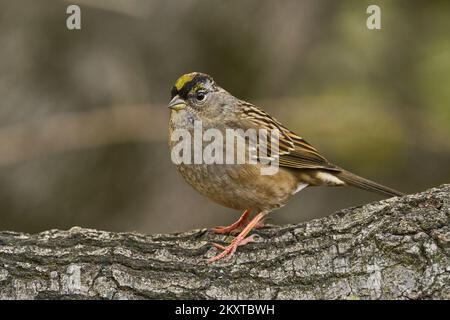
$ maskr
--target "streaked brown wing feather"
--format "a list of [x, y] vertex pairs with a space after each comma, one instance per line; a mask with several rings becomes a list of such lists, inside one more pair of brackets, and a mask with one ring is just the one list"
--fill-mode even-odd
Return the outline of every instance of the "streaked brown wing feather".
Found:
[[242, 119], [249, 121], [251, 127], [258, 128], [265, 128], [268, 130], [278, 129], [280, 133], [279, 142], [279, 162], [280, 166], [299, 169], [324, 169], [334, 171], [341, 171], [341, 169], [330, 163], [311, 145], [301, 137], [296, 134], [285, 127], [279, 122], [264, 111], [249, 103], [241, 101], [244, 108], [242, 115]]

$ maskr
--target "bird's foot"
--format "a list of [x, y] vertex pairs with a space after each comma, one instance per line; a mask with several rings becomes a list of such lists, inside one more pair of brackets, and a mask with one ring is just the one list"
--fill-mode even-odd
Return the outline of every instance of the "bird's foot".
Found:
[[242, 239], [238, 237], [235, 238], [230, 245], [226, 246], [221, 245], [216, 243], [212, 243], [213, 246], [223, 251], [219, 254], [211, 258], [207, 261], [209, 264], [226, 257], [231, 258], [234, 254], [237, 248], [237, 247], [242, 246], [255, 241], [254, 237], [257, 236], [254, 234], [250, 236]]
[[[237, 228], [236, 229], [229, 232], [232, 235], [236, 235], [238, 234], [244, 229], [245, 225], [246, 224], [243, 224]], [[264, 221], [262, 219], [258, 224], [254, 226], [253, 230], [255, 230], [260, 229], [265, 227]]]
[[248, 233], [263, 220], [266, 215], [266, 212], [261, 212], [253, 218], [241, 232], [239, 235], [234, 238], [230, 245], [224, 246], [214, 243], [212, 244], [217, 248], [224, 251], [219, 254], [207, 260], [209, 264], [219, 260], [225, 257], [231, 257], [235, 252], [238, 246], [244, 245], [254, 241], [254, 235], [247, 237]]
[[225, 226], [215, 227], [209, 230], [211, 232], [219, 234], [223, 234], [230, 233], [234, 231], [238, 231], [242, 230], [245, 225], [246, 225], [248, 220], [248, 217], [252, 211], [249, 209], [244, 211], [244, 212], [238, 220], [229, 226]]

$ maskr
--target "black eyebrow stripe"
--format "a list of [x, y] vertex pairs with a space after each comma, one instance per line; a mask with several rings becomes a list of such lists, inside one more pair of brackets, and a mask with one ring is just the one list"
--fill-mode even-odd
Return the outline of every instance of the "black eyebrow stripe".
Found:
[[192, 88], [196, 86], [199, 83], [203, 83], [211, 79], [207, 76], [203, 75], [196, 75], [192, 80], [186, 83], [185, 84], [180, 90], [176, 90], [175, 86], [172, 90], [172, 98], [176, 95], [178, 94], [180, 98], [185, 99], [187, 99], [187, 97]]
[[173, 88], [171, 90], [171, 99], [173, 99], [178, 93], [178, 92], [175, 86], [173, 86]]

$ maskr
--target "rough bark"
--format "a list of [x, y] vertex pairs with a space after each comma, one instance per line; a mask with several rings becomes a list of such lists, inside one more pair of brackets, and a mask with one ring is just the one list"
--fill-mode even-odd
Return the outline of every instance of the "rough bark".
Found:
[[148, 299], [211, 299], [385, 299], [450, 299], [450, 184], [424, 192], [400, 198], [394, 198], [337, 212], [325, 218], [295, 225], [266, 228], [258, 231], [257, 242], [238, 249], [237, 254], [230, 260], [207, 266], [205, 259], [218, 252], [210, 246], [210, 241], [225, 242], [230, 239], [224, 236], [213, 236], [202, 230], [173, 234], [148, 236], [134, 233], [113, 233], [75, 227], [67, 231], [51, 230], [34, 235], [12, 232], [0, 232], [0, 299], [39, 299], [58, 298], [81, 299]]

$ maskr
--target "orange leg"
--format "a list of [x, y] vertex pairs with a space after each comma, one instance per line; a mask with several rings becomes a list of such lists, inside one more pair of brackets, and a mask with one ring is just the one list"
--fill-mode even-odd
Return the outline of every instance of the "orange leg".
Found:
[[253, 236], [246, 237], [251, 230], [261, 222], [267, 214], [266, 212], [261, 212], [253, 218], [236, 238], [234, 238], [230, 245], [226, 247], [216, 244], [212, 244], [216, 247], [223, 250], [221, 253], [207, 260], [208, 263], [212, 263], [225, 257], [231, 257], [236, 250], [238, 246], [246, 244], [253, 241]]
[[220, 234], [229, 233], [233, 231], [241, 228], [245, 225], [246, 225], [248, 217], [251, 213], [251, 209], [248, 209], [244, 211], [244, 212], [238, 220], [229, 226], [224, 227], [224, 226], [212, 228], [210, 231], [216, 233]]

